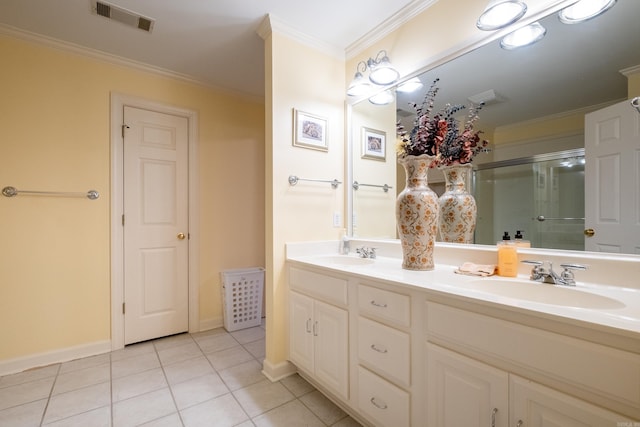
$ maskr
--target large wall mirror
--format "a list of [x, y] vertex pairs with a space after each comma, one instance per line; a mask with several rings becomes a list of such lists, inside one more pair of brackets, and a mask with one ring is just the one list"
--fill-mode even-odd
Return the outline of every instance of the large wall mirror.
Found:
[[[584, 181], [585, 175], [580, 156], [584, 145], [584, 114], [629, 99], [631, 80], [635, 88], [640, 87], [640, 24], [640, 0], [618, 0], [614, 7], [597, 18], [578, 24], [568, 25], [561, 23], [555, 13], [539, 21], [547, 30], [546, 36], [535, 44], [515, 50], [503, 50], [498, 39], [418, 76], [426, 89], [436, 77], [440, 79], [436, 110], [446, 103], [470, 104], [468, 98], [475, 95], [485, 96], [488, 100], [480, 115], [476, 128], [483, 130], [490, 141], [490, 152], [477, 155], [474, 162], [481, 175], [476, 172], [476, 181], [496, 182], [500, 179], [512, 179], [520, 173], [502, 169], [491, 172], [492, 165], [507, 166], [515, 159], [533, 161], [531, 168], [554, 168], [569, 190], [555, 196], [559, 203], [571, 210], [571, 214], [559, 214], [573, 218], [584, 217]], [[395, 150], [395, 121], [401, 121], [409, 130], [413, 122], [413, 111], [409, 102], [422, 102], [424, 91], [411, 93], [396, 93], [396, 102], [385, 106], [376, 106], [365, 100], [351, 106], [350, 125], [352, 147], [350, 177], [359, 184], [351, 187], [349, 229], [353, 236], [365, 238], [395, 238], [395, 198], [399, 187], [403, 188], [403, 177], [399, 178]], [[569, 239], [581, 240], [584, 223], [558, 220], [545, 222], [558, 237], [566, 232], [578, 235], [560, 239], [560, 243], [548, 241], [535, 242], [534, 246], [561, 249], [577, 249], [573, 246], [563, 246]], [[494, 244], [504, 231], [492, 223], [496, 212], [487, 212], [486, 206], [479, 214], [475, 243]], [[518, 228], [532, 233], [539, 226], [534, 219], [542, 213], [532, 210], [525, 214], [529, 223], [511, 222], [504, 227], [513, 232]], [[563, 178], [559, 168], [567, 166], [570, 160], [579, 172]], [[436, 192], [445, 188], [436, 172], [429, 181]], [[373, 144], [369, 148], [385, 150], [383, 156], [367, 150], [367, 143]], [[510, 194], [506, 199], [520, 207], [524, 205]], [[547, 162], [544, 166], [537, 165], [537, 159]]]

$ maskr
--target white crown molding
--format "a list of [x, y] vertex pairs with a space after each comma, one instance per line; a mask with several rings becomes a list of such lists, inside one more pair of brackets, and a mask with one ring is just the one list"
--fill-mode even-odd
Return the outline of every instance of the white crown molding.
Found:
[[260, 24], [256, 31], [257, 34], [263, 39], [265, 39], [275, 32], [286, 36], [302, 44], [341, 60], [345, 58], [343, 50], [337, 47], [310, 36], [290, 26], [272, 14], [268, 14]]
[[640, 63], [639, 65], [633, 66], [620, 70], [619, 72], [625, 76], [628, 77], [632, 75], [640, 73]]
[[549, 115], [539, 117], [531, 119], [496, 127], [495, 130], [507, 130], [520, 127], [520, 126], [533, 125], [546, 122], [552, 120], [556, 120], [578, 115], [584, 115], [623, 101], [626, 99], [619, 99], [617, 100], [609, 101], [579, 108]]
[[195, 85], [201, 86], [231, 95], [243, 97], [253, 102], [264, 103], [264, 98], [251, 95], [211, 84], [188, 75], [166, 69], [141, 62], [110, 54], [105, 52], [31, 32], [20, 29], [4, 24], [0, 24], [0, 34], [25, 41], [39, 44], [44, 46], [62, 51], [79, 55], [103, 62], [166, 77]]
[[382, 39], [440, 0], [413, 0], [403, 8], [387, 19], [382, 23], [349, 45], [345, 50], [347, 60], [356, 56], [366, 49]]

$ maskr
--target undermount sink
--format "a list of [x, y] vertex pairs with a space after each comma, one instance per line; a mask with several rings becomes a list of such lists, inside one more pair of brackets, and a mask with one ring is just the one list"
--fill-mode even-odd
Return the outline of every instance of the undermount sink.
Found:
[[574, 287], [565, 287], [534, 282], [530, 282], [514, 280], [494, 280], [490, 278], [486, 278], [465, 283], [459, 286], [504, 297], [526, 301], [568, 307], [598, 309], [614, 309], [626, 307], [624, 303], [615, 299], [601, 295], [583, 291]]
[[362, 258], [344, 255], [328, 255], [326, 256], [322, 256], [314, 257], [314, 259], [321, 263], [326, 264], [340, 265], [344, 266], [353, 265], [363, 265], [372, 264], [375, 260], [368, 258]]

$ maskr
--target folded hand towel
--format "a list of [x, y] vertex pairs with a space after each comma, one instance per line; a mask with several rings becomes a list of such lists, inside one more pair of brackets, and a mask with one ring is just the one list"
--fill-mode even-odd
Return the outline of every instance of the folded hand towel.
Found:
[[455, 269], [455, 273], [467, 275], [478, 276], [490, 276], [495, 273], [496, 265], [483, 265], [475, 264], [470, 262], [466, 262], [456, 270]]

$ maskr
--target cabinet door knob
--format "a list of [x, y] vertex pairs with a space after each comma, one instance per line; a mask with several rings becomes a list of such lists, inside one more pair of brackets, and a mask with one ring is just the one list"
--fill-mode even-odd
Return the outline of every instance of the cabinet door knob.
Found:
[[495, 427], [496, 425], [496, 415], [498, 411], [498, 409], [497, 408], [493, 408], [491, 416], [491, 427]]
[[184, 240], [186, 236], [184, 233], [179, 233], [178, 232], [177, 237], [179, 240]]
[[523, 426], [524, 422], [522, 420], [518, 420], [517, 425], [516, 423], [516, 427], [520, 427]]
[[589, 228], [584, 230], [584, 235], [588, 237], [593, 237], [595, 234], [595, 230], [591, 228]]

